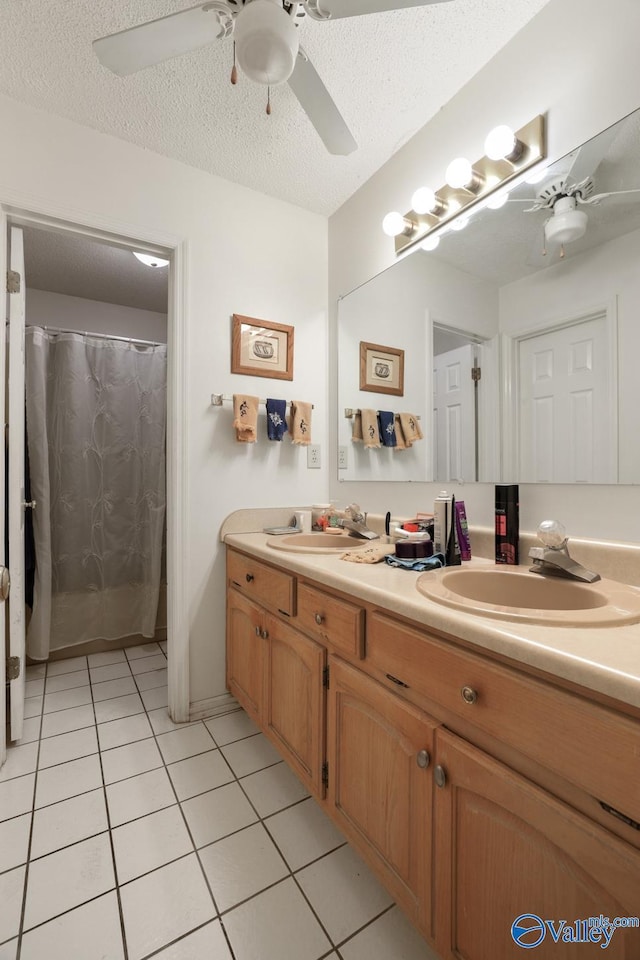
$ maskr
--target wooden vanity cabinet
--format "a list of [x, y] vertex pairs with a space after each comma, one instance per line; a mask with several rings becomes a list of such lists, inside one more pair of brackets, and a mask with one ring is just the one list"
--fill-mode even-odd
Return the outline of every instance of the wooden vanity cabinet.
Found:
[[[536, 914], [544, 920], [574, 922], [588, 917], [637, 917], [640, 907], [640, 852], [636, 830], [640, 814], [640, 790], [636, 767], [640, 756], [640, 723], [629, 716], [496, 660], [377, 609], [365, 609], [353, 598], [333, 596], [330, 591], [244, 557], [230, 565], [227, 636], [229, 689], [265, 732], [443, 960], [517, 960], [523, 951], [511, 938], [511, 925], [520, 914]], [[600, 944], [554, 942], [549, 932], [534, 952], [540, 960], [600, 956]], [[616, 929], [605, 955], [612, 960], [639, 960], [640, 929]], [[277, 599], [251, 600], [269, 584], [277, 584]], [[617, 836], [605, 827], [610, 812], [616, 816]], [[539, 786], [549, 775], [556, 788]], [[287, 616], [280, 602], [295, 612]]]
[[290, 626], [269, 615], [266, 620], [266, 634], [264, 652], [264, 677], [265, 683], [263, 721], [265, 731], [279, 748], [307, 788], [318, 798], [324, 796], [323, 769], [325, 753], [325, 703], [324, 672], [326, 657], [325, 649]]
[[328, 762], [328, 810], [338, 825], [380, 877], [396, 900], [425, 935], [431, 936], [431, 896], [432, 764], [435, 722], [415, 707], [403, 701], [360, 671], [332, 656], [329, 661], [328, 724], [327, 756]]
[[[463, 740], [442, 728], [438, 729], [434, 781], [436, 948], [444, 960], [520, 960], [523, 948], [513, 941], [510, 930], [515, 919], [527, 913], [558, 924], [603, 915], [610, 918], [637, 916], [640, 903], [640, 852]], [[535, 957], [544, 960], [601, 955], [601, 944], [554, 942], [548, 929], [544, 939], [535, 949]], [[640, 929], [617, 929], [604, 955], [615, 960], [632, 960], [640, 956]], [[531, 949], [535, 934], [523, 940]]]

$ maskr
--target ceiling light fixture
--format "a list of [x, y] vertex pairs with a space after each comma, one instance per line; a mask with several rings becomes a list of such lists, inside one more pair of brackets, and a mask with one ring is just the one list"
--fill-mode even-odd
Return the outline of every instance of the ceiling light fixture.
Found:
[[505, 125], [499, 125], [492, 130], [487, 136], [484, 146], [486, 156], [490, 159], [496, 161], [504, 160], [512, 163], [518, 160], [526, 147], [516, 136], [513, 130], [509, 127]]
[[382, 227], [383, 231], [387, 236], [394, 237], [402, 236], [409, 237], [413, 232], [415, 228], [415, 223], [411, 220], [403, 216], [398, 212], [393, 211], [387, 214], [382, 221]]
[[141, 252], [133, 251], [133, 255], [141, 262], [147, 266], [155, 268], [166, 267], [170, 261], [157, 256]]
[[469, 214], [486, 206], [497, 209], [508, 201], [508, 191], [538, 170], [546, 156], [545, 118], [540, 115], [515, 132], [504, 124], [494, 128], [485, 139], [485, 155], [474, 163], [463, 157], [456, 158], [447, 167], [445, 185], [436, 190], [421, 186], [412, 196], [412, 209], [403, 216], [399, 213], [388, 214], [383, 223], [384, 232], [395, 239], [396, 255], [411, 248], [432, 249], [422, 245], [428, 236], [441, 235], [447, 228], [462, 229], [466, 224]]
[[484, 178], [479, 172], [474, 169], [470, 161], [464, 157], [460, 157], [455, 159], [448, 165], [445, 176], [446, 182], [452, 189], [462, 189], [467, 190], [473, 193], [477, 193], [483, 184]]
[[288, 80], [293, 73], [299, 48], [298, 33], [293, 19], [284, 9], [280, 3], [273, 0], [254, 0], [240, 9], [236, 17], [234, 37], [237, 61], [244, 73], [254, 82], [274, 86]]
[[582, 237], [586, 231], [588, 219], [586, 212], [578, 209], [574, 196], [565, 196], [558, 199], [553, 208], [553, 213], [545, 225], [545, 237], [547, 242], [562, 245], [573, 242]]
[[431, 214], [434, 216], [440, 216], [446, 212], [448, 206], [442, 200], [431, 188], [425, 187], [420, 187], [414, 193], [411, 200], [413, 211], [418, 214]]

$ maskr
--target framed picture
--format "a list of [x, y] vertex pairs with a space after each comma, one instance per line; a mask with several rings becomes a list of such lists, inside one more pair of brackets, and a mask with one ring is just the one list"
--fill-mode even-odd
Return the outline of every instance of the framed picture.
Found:
[[365, 391], [402, 396], [404, 392], [404, 350], [372, 343], [360, 341], [360, 390]]
[[259, 319], [233, 314], [231, 372], [233, 373], [287, 380], [293, 380], [293, 356], [294, 330], [293, 326], [282, 325]]

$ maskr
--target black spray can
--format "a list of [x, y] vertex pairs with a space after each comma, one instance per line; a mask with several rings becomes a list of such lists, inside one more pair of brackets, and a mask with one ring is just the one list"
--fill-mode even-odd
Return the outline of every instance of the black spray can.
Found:
[[495, 489], [495, 562], [501, 564], [518, 565], [519, 561], [519, 488], [517, 484], [496, 484]]

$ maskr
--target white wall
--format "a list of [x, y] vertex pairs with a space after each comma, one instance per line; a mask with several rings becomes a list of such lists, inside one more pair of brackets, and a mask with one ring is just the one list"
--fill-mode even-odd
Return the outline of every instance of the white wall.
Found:
[[[498, 123], [508, 123], [516, 129], [540, 112], [547, 115], [549, 159], [556, 160], [640, 106], [640, 62], [636, 44], [640, 31], [640, 4], [633, 0], [553, 0], [450, 102], [379, 170], [329, 221], [330, 331], [331, 345], [336, 343], [336, 300], [395, 262], [393, 242], [383, 235], [380, 224], [388, 210], [408, 211], [413, 190], [422, 183], [442, 184], [447, 163], [457, 155], [480, 156], [486, 132]], [[640, 541], [640, 516], [637, 487], [608, 487], [527, 486], [520, 489], [521, 527], [533, 531], [541, 519], [551, 515], [563, 520], [570, 534]], [[370, 511], [429, 509], [437, 492], [433, 484], [400, 485], [381, 483], [350, 484], [349, 496]], [[470, 522], [493, 525], [493, 486], [482, 484], [453, 491], [465, 500]], [[345, 487], [337, 483], [338, 470], [331, 470], [331, 495], [345, 497]]]
[[[327, 224], [324, 218], [8, 99], [0, 97], [0, 129], [4, 132], [0, 161], [0, 202], [114, 230], [136, 239], [152, 231], [187, 240], [186, 345], [188, 369], [187, 400], [188, 424], [189, 515], [185, 555], [175, 560], [186, 566], [190, 623], [191, 696], [192, 702], [224, 693], [224, 553], [217, 539], [223, 517], [239, 507], [310, 503], [327, 499], [327, 469], [307, 471], [305, 450], [286, 443], [268, 445], [264, 435], [255, 446], [235, 444], [230, 405], [215, 409], [209, 403], [211, 392], [243, 392], [308, 400], [314, 402], [313, 439], [327, 451]], [[294, 378], [293, 383], [230, 375], [230, 319], [233, 312], [295, 326]]]
[[26, 287], [26, 324], [75, 330], [81, 332], [100, 333], [146, 340], [164, 343], [167, 338], [167, 313], [161, 313], [36, 289]]

